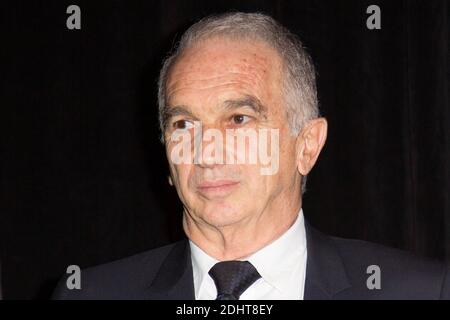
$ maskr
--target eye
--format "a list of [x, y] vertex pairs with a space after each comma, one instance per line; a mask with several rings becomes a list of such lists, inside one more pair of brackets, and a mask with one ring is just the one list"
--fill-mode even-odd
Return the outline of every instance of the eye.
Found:
[[250, 116], [238, 114], [239, 115], [233, 115], [231, 119], [234, 124], [240, 125], [245, 123], [252, 119], [251, 118]]
[[182, 130], [186, 130], [190, 129], [194, 127], [194, 123], [190, 121], [186, 120], [179, 120], [174, 122], [173, 123], [173, 128], [176, 129]]

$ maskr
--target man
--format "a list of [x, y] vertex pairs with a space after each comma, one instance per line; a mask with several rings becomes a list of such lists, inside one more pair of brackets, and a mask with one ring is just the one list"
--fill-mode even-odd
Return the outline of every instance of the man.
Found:
[[170, 183], [174, 185], [184, 206], [183, 227], [188, 239], [108, 264], [83, 270], [81, 290], [68, 290], [63, 278], [53, 296], [59, 299], [217, 299], [221, 300], [254, 299], [436, 299], [450, 298], [450, 278], [444, 265], [415, 258], [407, 253], [360, 241], [333, 238], [314, 230], [304, 219], [302, 208], [302, 194], [305, 189], [306, 178], [316, 161], [327, 137], [327, 121], [319, 117], [314, 68], [311, 60], [296, 37], [271, 18], [261, 14], [231, 13], [204, 19], [191, 27], [183, 36], [176, 50], [165, 62], [161, 71], [159, 85], [159, 108], [161, 128], [170, 168]]

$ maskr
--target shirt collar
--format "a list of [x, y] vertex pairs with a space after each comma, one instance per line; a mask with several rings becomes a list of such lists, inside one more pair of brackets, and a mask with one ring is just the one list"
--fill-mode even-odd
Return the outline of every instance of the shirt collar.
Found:
[[[252, 263], [265, 281], [280, 291], [283, 292], [287, 290], [290, 284], [290, 278], [285, 276], [292, 268], [306, 250], [306, 236], [303, 213], [301, 208], [298, 216], [293, 225], [283, 234], [277, 239], [245, 259]], [[210, 269], [219, 261], [210, 256], [189, 239], [193, 268], [194, 283], [198, 284], [201, 287]]]
[[252, 263], [258, 271], [263, 279], [278, 290], [282, 292], [286, 291], [291, 286], [289, 274], [293, 270], [295, 265], [300, 262], [300, 257], [306, 250], [306, 235], [302, 209], [293, 225], [283, 234], [279, 238], [250, 256], [246, 259]]
[[200, 248], [193, 242], [189, 240], [191, 252], [193, 271], [194, 282], [198, 288], [201, 288], [206, 276], [207, 276], [210, 269], [219, 261], [214, 258], [210, 256]]

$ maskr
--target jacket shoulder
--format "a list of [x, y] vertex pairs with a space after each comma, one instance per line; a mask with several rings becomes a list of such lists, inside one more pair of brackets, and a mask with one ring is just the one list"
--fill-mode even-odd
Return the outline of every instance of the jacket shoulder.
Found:
[[[442, 262], [418, 256], [407, 251], [397, 249], [370, 242], [359, 240], [330, 237], [331, 241], [336, 248], [345, 266], [346, 271], [354, 290], [360, 290], [361, 294], [361, 298], [400, 299], [434, 299], [447, 298], [449, 277], [449, 268]], [[374, 274], [378, 274], [379, 283], [379, 288], [368, 289], [368, 281], [373, 283], [374, 277], [370, 278]]]
[[165, 258], [178, 242], [161, 247], [153, 249], [111, 262], [87, 268], [81, 270], [81, 289], [68, 289], [66, 284], [67, 280], [70, 275], [65, 274], [60, 280], [52, 295], [52, 299], [60, 300], [83, 299], [124, 299], [139, 299], [141, 294], [150, 286], [161, 266]]

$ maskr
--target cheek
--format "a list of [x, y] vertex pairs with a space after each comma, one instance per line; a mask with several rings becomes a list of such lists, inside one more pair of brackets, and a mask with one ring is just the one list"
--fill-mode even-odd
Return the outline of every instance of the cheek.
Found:
[[[166, 144], [166, 156], [172, 176], [175, 181], [172, 182], [178, 187], [186, 185], [189, 174], [191, 165], [188, 160], [183, 158], [183, 153], [174, 152], [177, 146], [178, 145], [174, 142]], [[183, 149], [182, 147], [179, 149]]]
[[190, 178], [189, 180], [191, 170], [191, 166], [187, 165], [178, 165], [170, 164], [170, 165], [174, 186], [181, 197], [186, 198], [184, 197], [188, 196], [189, 192], [192, 188], [190, 186]]
[[240, 169], [243, 174], [243, 189], [241, 195], [253, 201], [256, 199], [262, 199], [267, 192], [272, 184], [273, 176], [262, 175], [259, 166], [244, 166]]

